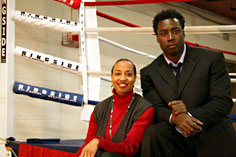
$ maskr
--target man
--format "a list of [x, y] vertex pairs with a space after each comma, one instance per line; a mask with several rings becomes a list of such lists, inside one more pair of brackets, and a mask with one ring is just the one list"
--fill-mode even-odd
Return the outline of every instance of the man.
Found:
[[153, 21], [153, 26], [157, 41], [162, 49], [163, 53], [150, 64], [141, 70], [141, 84], [143, 91], [143, 96], [152, 103], [155, 109], [155, 120], [157, 123], [148, 128], [145, 132], [142, 144], [142, 157], [188, 157], [196, 156], [203, 157], [207, 156], [236, 157], [236, 135], [231, 122], [227, 116], [231, 112], [232, 105], [230, 80], [227, 71], [223, 54], [209, 49], [197, 48], [191, 47], [184, 43], [184, 25], [185, 21], [183, 16], [177, 11], [169, 9], [163, 11], [156, 15]]

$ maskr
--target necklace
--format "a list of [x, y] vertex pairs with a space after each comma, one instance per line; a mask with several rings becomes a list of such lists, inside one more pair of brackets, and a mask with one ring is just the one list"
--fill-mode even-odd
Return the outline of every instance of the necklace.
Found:
[[[112, 140], [112, 123], [113, 111], [114, 101], [114, 97], [112, 101], [112, 106], [110, 116], [110, 123], [109, 130], [109, 134]], [[134, 98], [134, 96], [133, 96], [130, 102], [126, 111], [127, 114], [128, 109], [129, 109], [132, 102]]]

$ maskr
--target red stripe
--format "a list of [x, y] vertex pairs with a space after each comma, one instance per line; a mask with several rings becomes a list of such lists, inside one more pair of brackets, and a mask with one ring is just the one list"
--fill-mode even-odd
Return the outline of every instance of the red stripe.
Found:
[[194, 43], [193, 43], [186, 41], [185, 42], [185, 43], [191, 46], [198, 47], [208, 48], [214, 50], [219, 51], [223, 53], [232, 55], [236, 55], [236, 53], [234, 52], [226, 51], [213, 48], [212, 48], [205, 46]]
[[106, 14], [101, 12], [97, 11], [97, 15], [101, 17], [103, 17], [107, 19], [111, 20], [118, 23], [131, 27], [140, 27], [140, 26], [133, 24], [123, 20], [117, 18]]
[[75, 154], [73, 153], [71, 153], [57, 150], [46, 148], [41, 147], [28, 144], [20, 143], [19, 145], [19, 149], [18, 156], [21, 157], [71, 157]]
[[[185, 1], [196, 1], [194, 0], [130, 0], [128, 1], [119, 1], [101, 2], [85, 2], [85, 6], [95, 6], [112, 5], [122, 5], [135, 4], [139, 4], [156, 3], [170, 2]], [[130, 27], [140, 27], [140, 26], [133, 24], [123, 20], [117, 18], [106, 14], [101, 12], [97, 11], [97, 15], [113, 21], [118, 23], [123, 24]], [[185, 43], [195, 47], [200, 47], [207, 48], [215, 50], [220, 51], [223, 53], [232, 55], [236, 55], [236, 53], [228, 51], [221, 50], [213, 48], [210, 48], [206, 46], [200, 45], [186, 41], [185, 42]]]
[[103, 6], [114, 5], [112, 6], [119, 5], [124, 5], [139, 4], [157, 3], [173, 2], [177, 2], [190, 1], [197, 1], [195, 0], [129, 0], [125, 1], [108, 1], [104, 2], [106, 1], [102, 2], [85, 2], [84, 5], [87, 6]]

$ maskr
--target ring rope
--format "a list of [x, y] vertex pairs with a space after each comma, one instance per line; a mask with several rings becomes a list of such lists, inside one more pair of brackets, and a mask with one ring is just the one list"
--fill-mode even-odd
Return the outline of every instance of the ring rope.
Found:
[[100, 11], [96, 11], [97, 16], [99, 16], [113, 21], [127, 26], [132, 27], [142, 27], [128, 22], [115, 17], [109, 15], [101, 12]]
[[40, 52], [38, 52], [25, 48], [18, 46], [17, 45], [14, 51], [14, 54], [15, 56], [27, 59], [31, 61], [50, 66], [56, 69], [61, 69], [65, 71], [70, 71], [73, 73], [77, 74], [82, 72], [81, 66], [82, 67], [81, 63], [76, 62], [64, 59], [50, 55], [45, 54]]
[[[97, 13], [104, 15], [101, 17], [103, 17], [110, 20], [117, 22], [130, 27], [140, 27], [140, 26], [133, 24], [123, 20], [119, 19], [103, 13], [99, 12]], [[236, 53], [222, 50], [211, 48], [209, 49], [212, 49], [223, 52], [224, 53], [232, 55], [236, 55]], [[202, 45], [191, 43], [187, 41], [184, 42], [195, 47], [197, 46], [199, 47], [210, 48]]]
[[[18, 46], [16, 46], [15, 50], [14, 55], [20, 58], [26, 59], [29, 61], [33, 61], [31, 62], [42, 64], [42, 65], [52, 67], [59, 70], [72, 73], [81, 76], [82, 71], [80, 67], [81, 67], [81, 63], [76, 62], [68, 60], [63, 59], [58, 57], [56, 57], [49, 55], [43, 54], [45, 53], [38, 52], [28, 49]], [[111, 75], [108, 73], [104, 73], [91, 71], [88, 71], [89, 76], [90, 75], [109, 76]]]
[[236, 73], [229, 73], [229, 76], [236, 76]]
[[[24, 23], [27, 23], [32, 25], [41, 26], [41, 28], [45, 27], [53, 29], [58, 31], [65, 32], [79, 32], [79, 28], [80, 28], [78, 23], [66, 20], [55, 18], [48, 17], [40, 15], [25, 12], [21, 11], [16, 11], [14, 16], [13, 17], [14, 20]], [[105, 39], [106, 38], [99, 37], [100, 39], [104, 41], [112, 44], [116, 46], [142, 55], [147, 56], [151, 58], [154, 58], [154, 56], [146, 54], [146, 53], [135, 50], [132, 49], [122, 45]], [[128, 28], [129, 30], [143, 32], [152, 32], [152, 28], [150, 27], [141, 27], [139, 28]], [[85, 28], [85, 31], [93, 31], [95, 32], [100, 30], [101, 31], [105, 31], [105, 29], [103, 28], [96, 28], [98, 29], [90, 28]], [[88, 74], [93, 75], [110, 75], [106, 73], [101, 73], [89, 71]], [[203, 47], [205, 46], [194, 44], [195, 43], [186, 42], [189, 44], [193, 46], [198, 46]], [[227, 26], [233, 31], [235, 26], [236, 28], [236, 25], [229, 25], [231, 26]], [[227, 51], [221, 51], [228, 54], [235, 55], [235, 53]], [[117, 28], [107, 28], [111, 31], [118, 31]], [[64, 68], [58, 68], [61, 70], [68, 71], [68, 69]], [[205, 28], [208, 27], [209, 29], [209, 26], [201, 26], [201, 28]], [[78, 74], [78, 72], [76, 72], [69, 70], [70, 72]], [[221, 29], [223, 27], [218, 26], [218, 29]], [[236, 81], [232, 80], [233, 83], [236, 83]], [[189, 29], [192, 28], [194, 29], [194, 27], [189, 27]], [[125, 29], [123, 28], [118, 28], [123, 30]], [[186, 27], [186, 30], [188, 30], [188, 27]], [[220, 51], [222, 50], [217, 50]], [[36, 60], [31, 60], [34, 61]]]
[[[19, 58], [24, 59], [28, 61], [46, 66], [51, 67], [58, 70], [71, 73], [77, 75], [82, 76], [82, 74], [81, 63], [68, 60], [57, 57], [51, 55], [47, 55], [43, 53], [34, 51], [29, 49], [18, 46], [17, 45], [14, 51], [14, 55]], [[100, 72], [92, 71], [88, 71], [89, 76], [110, 76], [110, 73], [106, 72]]]
[[[236, 25], [231, 25], [217, 26], [214, 25], [210, 26], [186, 26], [185, 29], [185, 34], [214, 34], [231, 33], [236, 33]], [[85, 28], [85, 31], [88, 32], [99, 32], [116, 33], [127, 33], [146, 34], [153, 34], [153, 28], [151, 27], [143, 27], [135, 28], [117, 27], [102, 27], [98, 28]]]
[[141, 4], [145, 4], [156, 3], [177, 2], [194, 1], [196, 0], [128, 0], [124, 1], [126, 0], [120, 1], [109, 1], [103, 2], [105, 1], [99, 2], [83, 2], [83, 0], [56, 0], [54, 1], [60, 2], [69, 6], [74, 9], [78, 9], [80, 7], [81, 3], [85, 3], [82, 5], [87, 6], [107, 6], [111, 5], [113, 6], [120, 5], [124, 5]]
[[195, 1], [193, 0], [129, 0], [125, 1], [108, 1], [104, 2], [106, 1], [102, 2], [85, 2], [85, 4], [83, 5], [88, 6], [108, 6], [113, 5], [111, 6], [120, 5], [126, 5], [139, 4], [143, 4], [158, 3], [174, 2], [180, 2], [191, 1]]
[[11, 149], [12, 154], [13, 152], [14, 157], [18, 157], [13, 149]]
[[[15, 13], [12, 17], [15, 21], [23, 23], [34, 26], [37, 26], [41, 28], [48, 28], [52, 29], [56, 31], [65, 32], [79, 33], [80, 28], [80, 24], [66, 20], [57, 18], [48, 17], [40, 15], [29, 13], [22, 11], [15, 11]], [[222, 26], [186, 26], [185, 29], [185, 34], [207, 34], [232, 33], [236, 33], [236, 25], [226, 25]], [[153, 30], [152, 27], [127, 28], [123, 27], [105, 27], [101, 28], [85, 28], [85, 32], [103, 32], [112, 33], [110, 32], [116, 33], [114, 32], [121, 33], [127, 33], [149, 34], [153, 34]]]
[[214, 48], [210, 48], [206, 46], [201, 45], [194, 43], [190, 43], [192, 42], [185, 41], [185, 43], [191, 46], [198, 47], [200, 47], [212, 49], [217, 51], [221, 51], [223, 53], [231, 55], [236, 55], [236, 52], [232, 52], [223, 50], [216, 49]]
[[[18, 46], [16, 46], [15, 50], [14, 55], [20, 58], [26, 59], [35, 63], [42, 64], [42, 65], [52, 67], [59, 70], [75, 74], [81, 76], [82, 69], [81, 71], [80, 67], [81, 63], [76, 62], [68, 60], [63, 59], [58, 57], [55, 57], [50, 55], [46, 55], [42, 53], [31, 50]], [[93, 71], [89, 71], [87, 72], [89, 76], [110, 76], [110, 73], [106, 72], [99, 72]], [[236, 79], [231, 78], [231, 82], [234, 83], [236, 83]], [[140, 78], [139, 74], [136, 78]], [[232, 73], [232, 75], [236, 75], [236, 74]], [[62, 62], [64, 62], [63, 65], [62, 64], [61, 66]], [[23, 56], [22, 54], [23, 52]]]
[[231, 83], [236, 83], [236, 79], [232, 78], [230, 79], [231, 81]]
[[44, 99], [42, 100], [52, 101], [60, 103], [62, 103], [74, 106], [82, 106], [84, 101], [84, 99], [83, 101], [84, 95], [70, 92], [61, 91], [53, 89], [46, 88], [28, 84], [23, 83], [19, 82], [15, 82], [13, 88], [14, 93], [17, 94], [26, 95], [33, 98]]
[[[16, 13], [13, 17], [14, 20], [22, 23], [26, 23], [34, 26], [38, 26], [52, 29], [57, 31], [66, 32], [79, 33], [79, 31], [80, 27], [78, 23], [56, 18], [47, 17], [30, 13], [28, 13], [21, 11], [16, 11]], [[117, 32], [122, 33], [120, 32], [133, 33], [143, 33], [148, 34], [152, 32], [152, 28], [150, 27], [142, 27], [136, 28], [138, 27], [132, 28], [119, 28], [115, 27], [117, 28], [85, 28], [85, 32]], [[212, 28], [218, 28], [214, 30], [220, 29], [216, 32], [221, 33], [226, 33], [227, 31], [232, 32], [236, 32], [236, 25], [226, 25], [222, 26], [200, 26], [204, 30], [205, 34], [207, 31], [205, 30], [209, 30]], [[188, 30], [193, 33], [194, 31], [191, 31], [191, 29], [194, 30], [196, 34], [200, 34], [199, 26], [189, 26], [190, 27], [186, 27], [186, 29], [185, 33], [188, 34]], [[236, 53], [232, 52], [215, 49], [224, 53], [232, 55], [236, 55]], [[190, 42], [185, 41], [185, 42], [193, 46], [197, 46], [204, 47], [206, 46], [198, 45]], [[199, 32], [196, 31], [198, 30]]]
[[[195, 27], [191, 26], [185, 28], [186, 35], [187, 34], [203, 34], [208, 33], [206, 34], [213, 33], [236, 33], [236, 25], [229, 25], [225, 27], [223, 27], [218, 25], [216, 26], [196, 26], [198, 27], [194, 26]], [[97, 11], [97, 15], [99, 16], [115, 22], [131, 27], [141, 27], [141, 26], [133, 24], [123, 20], [106, 14], [101, 12]], [[148, 28], [147, 30], [146, 28], [147, 33], [151, 32], [152, 34], [153, 30], [153, 29]], [[223, 30], [221, 29], [224, 28]]]
[[32, 26], [36, 26], [42, 28], [46, 28], [61, 32], [66, 32], [79, 33], [80, 26], [79, 25], [77, 22], [70, 21], [63, 19], [48, 17], [41, 15], [30, 13], [29, 13], [22, 11], [15, 11], [14, 15], [12, 17], [13, 20], [20, 23], [27, 24]]
[[131, 52], [141, 55], [145, 56], [149, 58], [154, 59], [157, 57], [152, 55], [151, 55], [144, 52], [139, 51], [128, 47], [115, 42], [107, 39], [100, 36], [98, 38], [102, 41], [103, 41], [110, 44], [114, 45], [114, 46], [130, 52]]

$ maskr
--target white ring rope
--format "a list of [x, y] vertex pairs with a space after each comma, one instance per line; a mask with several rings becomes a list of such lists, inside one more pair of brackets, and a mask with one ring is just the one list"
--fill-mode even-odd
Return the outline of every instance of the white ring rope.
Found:
[[236, 76], [236, 73], [229, 73], [229, 76]]
[[76, 62], [68, 60], [53, 56], [31, 50], [18, 46], [16, 46], [14, 54], [15, 56], [20, 57], [26, 59], [27, 59], [30, 61], [37, 62], [35, 63], [41, 64], [52, 67], [56, 69], [58, 69], [62, 71], [68, 71], [75, 74], [81, 74], [82, 70], [81, 67], [82, 67], [81, 63]]
[[[21, 11], [15, 11], [15, 13], [12, 18], [16, 21], [30, 25], [35, 26], [37, 26], [41, 28], [48, 28], [56, 31], [65, 32], [79, 33], [80, 29], [80, 24], [66, 20], [56, 18], [48, 17], [41, 15], [34, 14]], [[236, 33], [236, 25], [226, 25], [218, 26], [220, 25], [216, 26], [186, 26], [185, 29], [185, 34], [209, 34]], [[108, 27], [104, 27], [102, 28], [85, 28], [85, 32], [105, 32], [109, 33], [113, 32], [120, 33], [124, 33], [153, 34], [153, 30], [152, 27], [122, 27], [114, 27], [110, 28]]]
[[217, 25], [213, 26], [186, 26], [185, 29], [185, 34], [217, 34], [221, 33], [219, 34], [226, 33], [236, 33], [236, 25]]
[[[81, 75], [81, 68], [80, 70], [81, 64], [76, 62], [75, 62], [59, 58], [60, 57], [55, 57], [50, 55], [46, 55], [42, 53], [27, 49], [22, 47], [16, 46], [15, 51], [15, 55], [22, 58], [27, 59], [30, 61], [36, 62], [43, 65], [52, 67], [62, 71], [64, 71], [79, 75]], [[111, 80], [105, 77], [103, 77], [104, 75], [107, 76], [111, 75], [107, 73], [95, 72], [91, 72], [91, 71], [87, 73], [93, 75], [99, 75], [103, 81], [111, 82]], [[142, 90], [140, 86], [135, 85], [134, 87], [137, 92], [142, 92]], [[231, 83], [236, 83], [236, 79], [231, 79]], [[233, 99], [234, 102], [236, 102], [236, 99]], [[138, 78], [141, 76], [137, 76]]]
[[[38, 52], [21, 47], [17, 46], [16, 46], [14, 55], [21, 58], [26, 59], [29, 61], [47, 66], [52, 67], [59, 70], [72, 73], [77, 75], [81, 76], [81, 71], [82, 73], [81, 66], [82, 68], [81, 63], [76, 62], [49, 55], [43, 54], [45, 53]], [[106, 72], [100, 72], [92, 71], [88, 71], [89, 76], [110, 76], [110, 73]], [[231, 83], [236, 83], [236, 79], [232, 78], [231, 79]], [[231, 76], [231, 74], [236, 75], [235, 73], [229, 73]], [[139, 74], [138, 76], [137, 74], [137, 78], [140, 78]]]
[[15, 13], [12, 18], [15, 21], [33, 26], [36, 26], [42, 28], [48, 28], [56, 31], [63, 32], [68, 32], [79, 33], [79, 24], [76, 22], [66, 20], [57, 18], [48, 17], [41, 15], [34, 14], [21, 11], [15, 11]]
[[232, 78], [230, 79], [231, 81], [231, 83], [236, 83], [236, 79]]
[[[42, 53], [27, 49], [22, 47], [16, 46], [14, 55], [18, 56], [18, 57], [26, 59], [30, 61], [36, 62], [43, 65], [52, 67], [57, 69], [75, 74], [77, 74], [81, 75], [81, 64], [76, 62], [63, 59], [49, 55], [44, 54]], [[102, 77], [101, 74], [103, 73], [95, 72], [87, 72], [89, 73], [97, 75], [100, 74], [101, 78], [101, 79], [106, 81], [111, 82], [111, 80], [105, 77]], [[142, 91], [140, 87], [138, 86], [136, 86], [134, 87], [136, 91], [140, 92]], [[108, 75], [107, 73], [106, 75]]]
[[[186, 26], [185, 29], [185, 34], [214, 34], [231, 33], [236, 33], [236, 25], [226, 25], [222, 26]], [[153, 34], [153, 28], [151, 27], [110, 27], [112, 28], [106, 27], [98, 28], [86, 28], [85, 31], [88, 32], [97, 32], [112, 33], [128, 33], [145, 34]]]
[[[82, 68], [81, 63], [76, 62], [64, 59], [50, 55], [45, 54], [40, 52], [38, 52], [25, 48], [18, 46], [17, 45], [14, 51], [14, 55], [19, 58], [39, 64], [63, 71], [75, 74], [81, 76], [82, 74]], [[89, 76], [110, 76], [110, 73], [106, 72], [100, 72], [92, 71], [88, 71]]]
[[125, 50], [131, 52], [145, 56], [149, 58], [155, 59], [157, 57], [152, 55], [151, 55], [144, 52], [139, 51], [128, 47], [115, 42], [107, 39], [100, 36], [98, 38], [102, 41], [106, 42], [113, 45], [117, 47]]
[[[14, 20], [22, 23], [26, 23], [30, 25], [37, 26], [41, 28], [49, 28], [57, 31], [64, 32], [71, 32], [78, 33], [80, 29], [79, 29], [78, 25], [80, 25], [78, 23], [56, 18], [53, 18], [35, 14], [25, 12], [21, 11], [15, 11], [15, 15], [12, 17]], [[236, 25], [231, 25], [227, 26], [225, 25], [223, 26], [199, 26], [195, 27], [191, 26], [185, 28], [185, 33], [188, 34], [198, 34], [221, 33], [236, 33]], [[147, 33], [153, 33], [153, 31], [151, 27], [128, 28], [121, 27], [123, 28], [85, 28], [85, 32], [133, 32], [138, 33], [136, 32]], [[31, 59], [31, 61], [40, 61], [37, 63], [46, 64], [48, 66], [52, 66], [57, 69], [64, 71], [73, 73], [77, 74], [79, 73], [74, 70], [69, 69], [62, 66], [58, 66], [58, 64], [43, 61], [37, 58], [38, 55], [42, 56], [46, 56], [44, 54], [36, 52], [31, 50], [25, 49], [25, 52], [29, 52], [31, 56], [27, 56], [27, 58]], [[99, 39], [103, 41], [111, 44], [122, 49], [138, 54], [154, 59], [156, 57], [140, 51], [129, 48], [125, 46], [104, 38], [103, 37], [99, 37]], [[14, 53], [18, 56], [22, 56], [22, 53], [24, 48], [18, 47], [17, 46]], [[98, 72], [93, 72], [91, 71], [87, 73], [93, 75], [110, 75], [110, 74]], [[236, 83], [236, 79], [231, 79], [231, 83]], [[141, 91], [141, 87], [135, 87], [137, 91]], [[60, 58], [56, 57], [57, 62], [58, 61], [65, 60]], [[75, 64], [80, 64], [80, 68], [82, 64], [71, 61], [69, 61]], [[52, 58], [54, 56], [46, 55], [48, 58]], [[106, 78], [102, 77], [100, 77], [104, 80], [108, 80]], [[80, 76], [82, 71], [80, 69]], [[32, 57], [34, 56], [35, 58]]]

